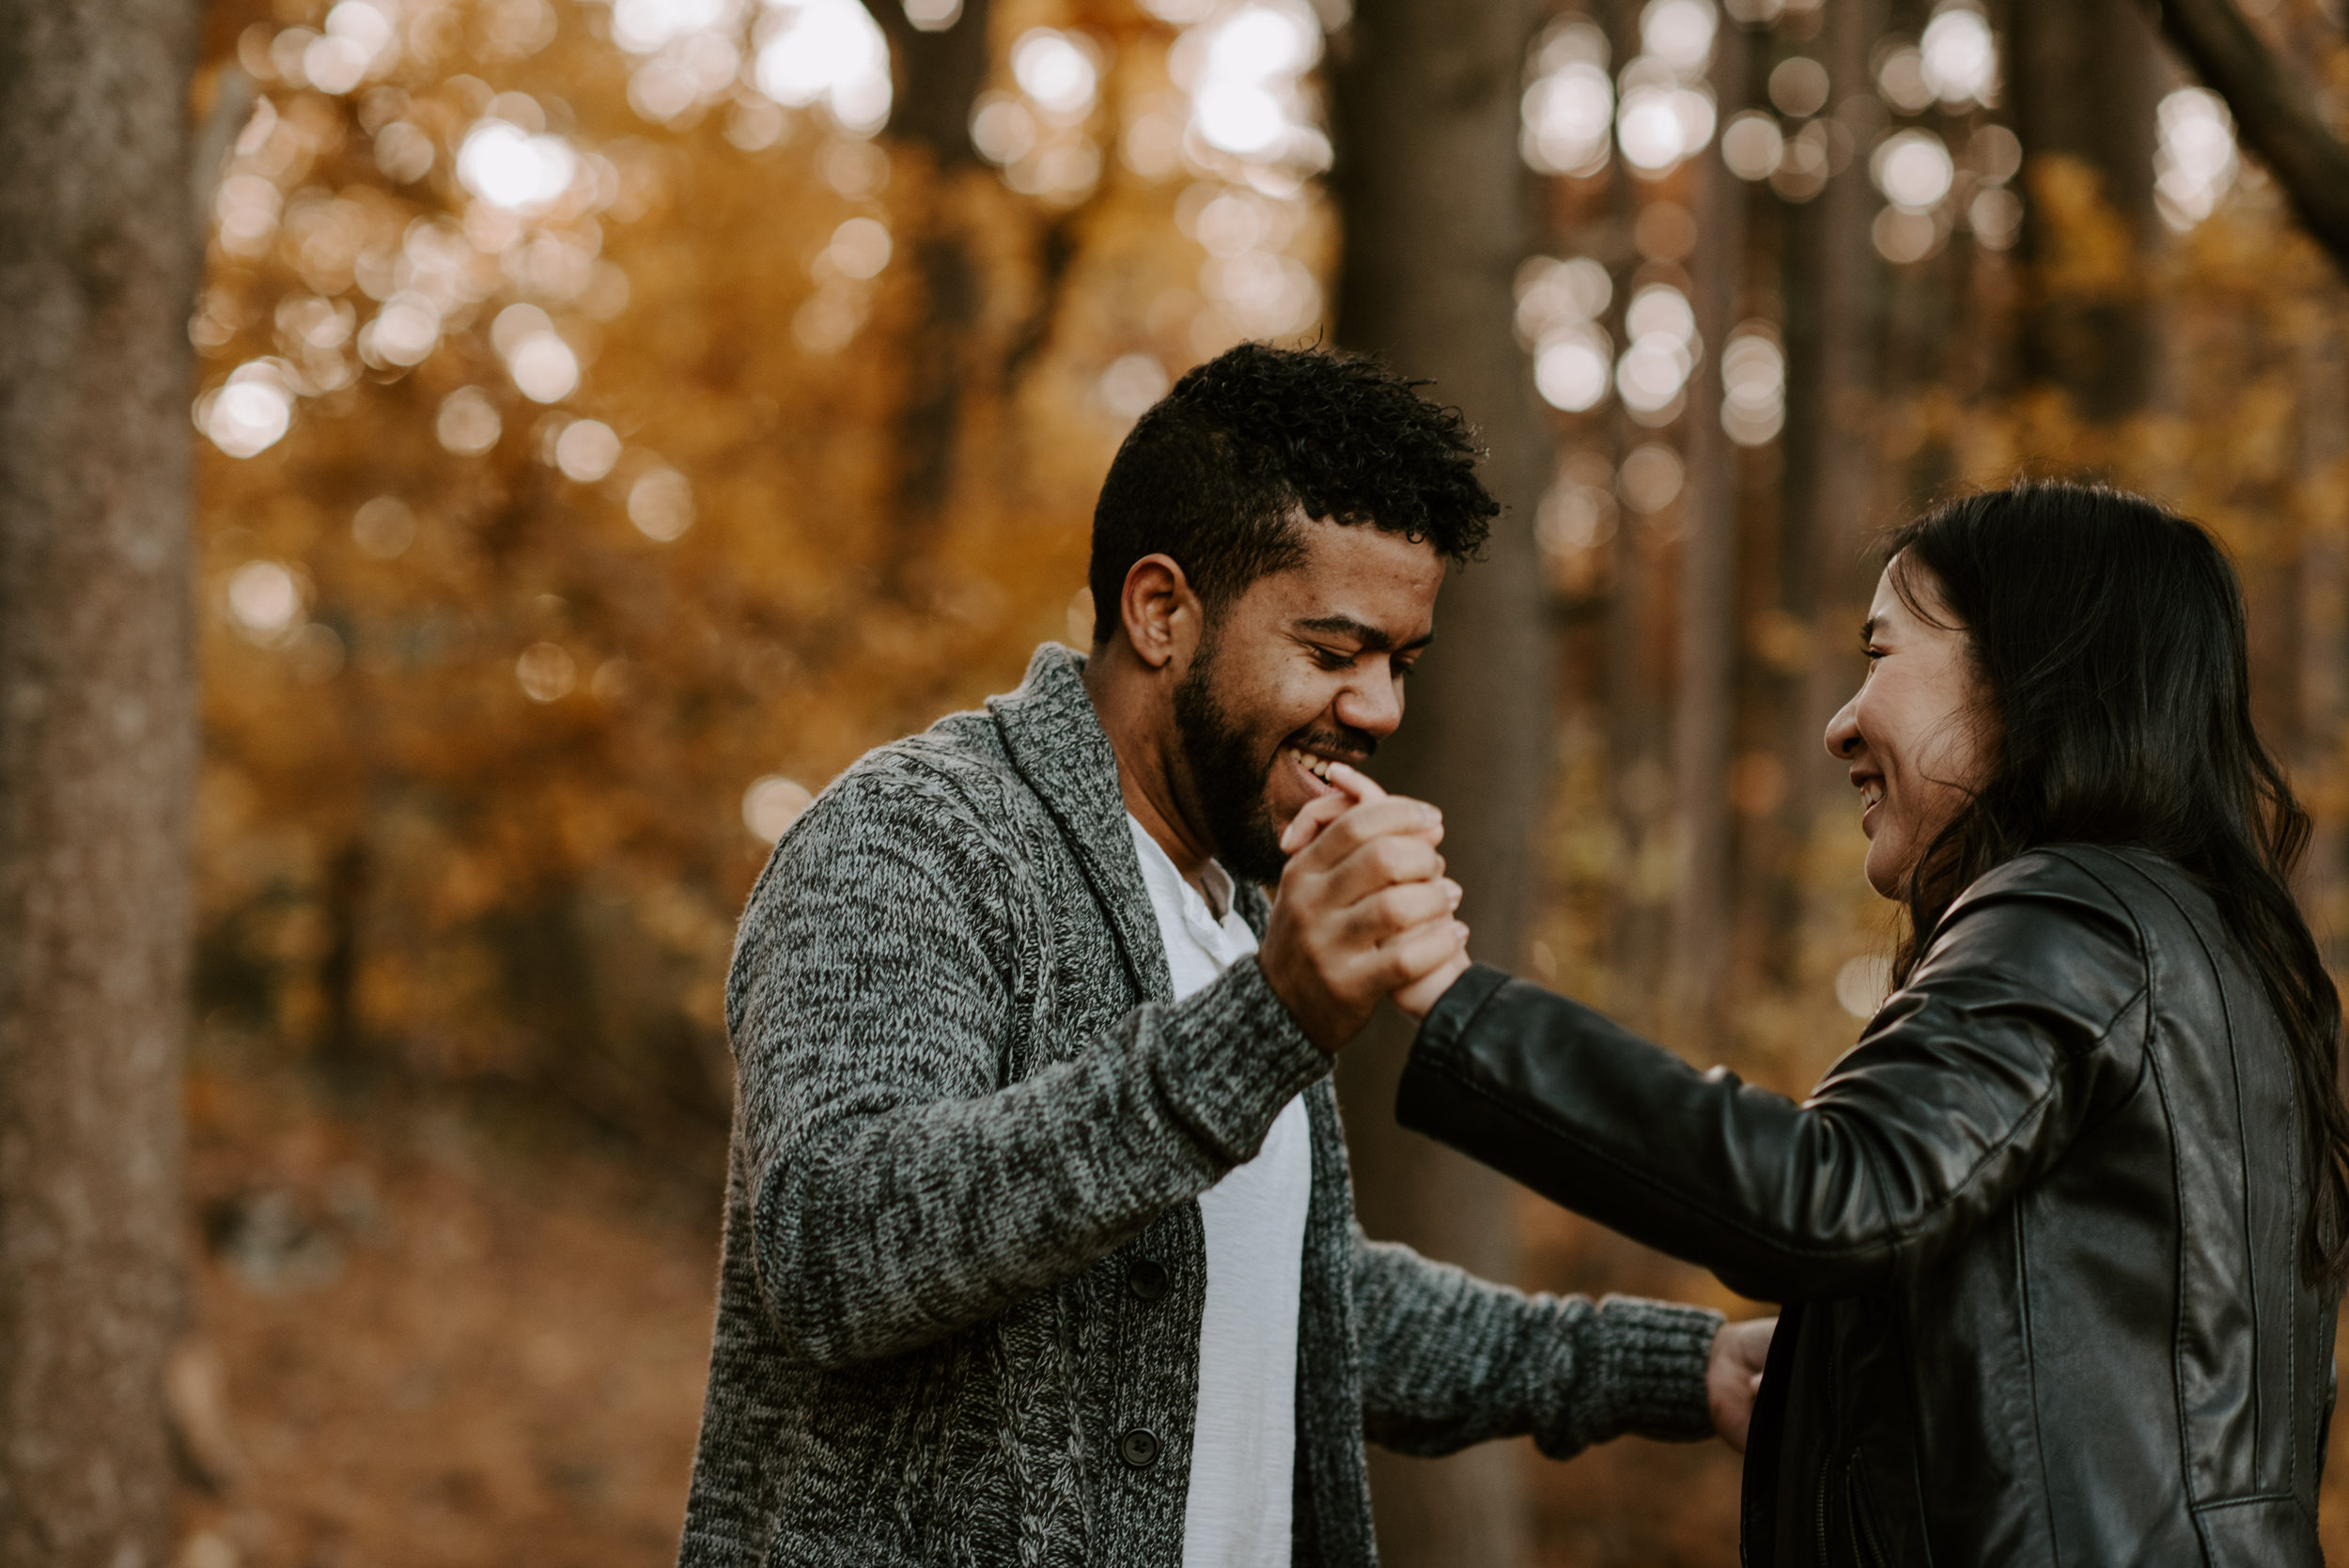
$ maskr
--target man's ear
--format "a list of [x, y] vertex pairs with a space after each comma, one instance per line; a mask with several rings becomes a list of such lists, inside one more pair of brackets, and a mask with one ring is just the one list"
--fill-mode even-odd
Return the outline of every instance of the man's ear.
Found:
[[1171, 663], [1186, 663], [1197, 647], [1204, 624], [1204, 608], [1180, 565], [1167, 554], [1155, 553], [1139, 558], [1129, 568], [1122, 586], [1119, 607], [1121, 626], [1139, 660], [1151, 669], [1163, 669]]

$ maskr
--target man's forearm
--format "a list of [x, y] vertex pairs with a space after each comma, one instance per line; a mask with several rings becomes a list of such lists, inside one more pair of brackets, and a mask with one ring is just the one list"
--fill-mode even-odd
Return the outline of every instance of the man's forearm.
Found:
[[846, 1117], [779, 1150], [757, 1175], [754, 1213], [762, 1288], [787, 1343], [811, 1364], [837, 1366], [913, 1349], [1068, 1279], [1252, 1155], [1282, 1106], [1327, 1069], [1327, 1059], [1297, 1030], [1251, 961], [1182, 1003], [1143, 1006], [1077, 1056], [992, 1094]]
[[1715, 1312], [1632, 1298], [1532, 1296], [1482, 1281], [1398, 1246], [1357, 1240], [1354, 1279], [1362, 1353], [1365, 1435], [1403, 1453], [1439, 1454], [1496, 1437], [1531, 1434], [1544, 1453], [1558, 1459], [1623, 1434], [1688, 1441], [1712, 1435], [1705, 1386], [1706, 1362], [1722, 1317]]

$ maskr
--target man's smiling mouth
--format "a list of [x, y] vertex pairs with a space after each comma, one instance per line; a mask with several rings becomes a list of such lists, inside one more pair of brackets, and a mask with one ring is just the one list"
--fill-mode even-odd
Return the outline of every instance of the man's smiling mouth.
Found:
[[1329, 770], [1334, 760], [1292, 747], [1283, 748], [1283, 753], [1304, 769], [1325, 783], [1329, 783]]

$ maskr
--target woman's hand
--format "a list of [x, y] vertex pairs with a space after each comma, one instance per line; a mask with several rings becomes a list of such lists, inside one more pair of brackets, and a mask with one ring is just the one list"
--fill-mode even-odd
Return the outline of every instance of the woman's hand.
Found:
[[1709, 1411], [1718, 1434], [1735, 1452], [1745, 1452], [1750, 1421], [1778, 1319], [1774, 1317], [1726, 1323], [1718, 1332], [1711, 1349], [1705, 1379]]

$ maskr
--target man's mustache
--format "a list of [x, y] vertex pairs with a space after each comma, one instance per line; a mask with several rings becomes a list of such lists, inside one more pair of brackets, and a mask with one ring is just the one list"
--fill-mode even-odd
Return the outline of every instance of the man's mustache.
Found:
[[1378, 740], [1376, 736], [1361, 730], [1342, 726], [1335, 729], [1312, 729], [1296, 733], [1282, 743], [1282, 748], [1311, 752], [1358, 768], [1368, 762], [1377, 750]]

